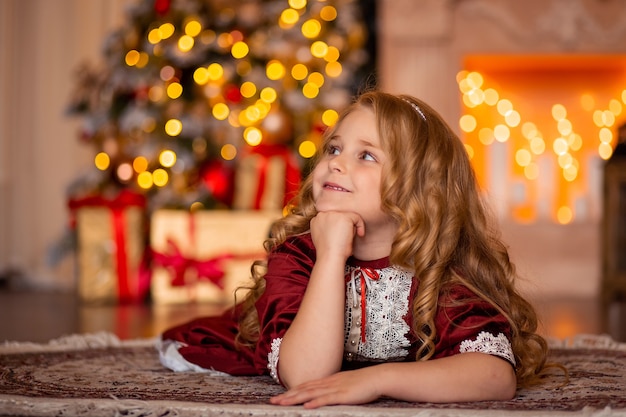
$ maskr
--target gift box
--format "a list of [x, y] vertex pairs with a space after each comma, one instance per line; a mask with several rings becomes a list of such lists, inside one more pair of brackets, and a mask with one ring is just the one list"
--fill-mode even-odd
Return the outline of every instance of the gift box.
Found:
[[235, 175], [235, 191], [233, 206], [236, 210], [280, 210], [287, 205], [290, 199], [294, 197], [299, 187], [301, 174], [297, 162], [288, 147], [281, 145], [262, 145], [250, 147], [240, 158]]
[[86, 303], [123, 303], [143, 301], [148, 294], [149, 284], [140, 269], [145, 250], [146, 235], [145, 230], [145, 198], [141, 195], [124, 191], [111, 198], [99, 195], [71, 200], [68, 205], [71, 211], [71, 220], [77, 234], [77, 265], [78, 279], [77, 286], [79, 298]]
[[[251, 285], [251, 266], [255, 260], [263, 260], [266, 255], [262, 244], [268, 237], [272, 223], [281, 217], [281, 211], [253, 211], [203, 210], [192, 212], [177, 210], [157, 210], [151, 217], [150, 243], [152, 254], [152, 270], [151, 293], [154, 304], [211, 303], [231, 306], [235, 301], [234, 294], [237, 288]], [[246, 290], [237, 291], [238, 300], [245, 296]]]

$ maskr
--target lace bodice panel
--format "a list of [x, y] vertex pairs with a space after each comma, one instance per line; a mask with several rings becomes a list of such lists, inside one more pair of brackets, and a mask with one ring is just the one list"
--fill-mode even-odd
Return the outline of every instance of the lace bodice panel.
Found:
[[403, 360], [408, 354], [410, 342], [407, 337], [410, 328], [405, 319], [409, 308], [409, 301], [412, 282], [412, 273], [393, 266], [380, 269], [363, 268], [346, 265], [346, 293], [344, 355], [347, 361], [366, 361], [370, 362]]

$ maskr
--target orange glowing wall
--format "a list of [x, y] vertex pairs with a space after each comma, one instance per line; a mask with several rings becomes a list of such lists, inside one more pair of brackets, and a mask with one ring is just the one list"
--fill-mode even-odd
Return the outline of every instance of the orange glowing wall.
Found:
[[[508, 201], [509, 216], [521, 222], [532, 222], [538, 220], [540, 203], [549, 206], [549, 220], [565, 223], [581, 219], [573, 201], [579, 196], [589, 194], [591, 164], [608, 158], [616, 141], [617, 127], [626, 121], [626, 56], [499, 56], [467, 56], [464, 62], [464, 70], [457, 77], [463, 103], [463, 114], [460, 122], [463, 138], [471, 155], [481, 186], [487, 189], [496, 176], [510, 183], [522, 184], [525, 198]], [[499, 139], [493, 139], [501, 132], [506, 136], [498, 140], [507, 146], [507, 172], [493, 172], [489, 160], [491, 146]], [[550, 181], [549, 196], [540, 184]], [[517, 112], [509, 124], [505, 115]]]

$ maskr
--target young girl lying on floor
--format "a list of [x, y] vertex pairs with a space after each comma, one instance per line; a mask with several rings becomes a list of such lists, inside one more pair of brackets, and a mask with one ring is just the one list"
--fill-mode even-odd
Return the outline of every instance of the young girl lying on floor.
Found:
[[270, 402], [281, 405], [303, 404], [309, 408], [332, 404], [363, 404], [384, 396], [414, 402], [449, 402], [511, 399], [518, 387], [536, 383], [546, 367], [547, 343], [536, 333], [537, 317], [531, 305], [514, 289], [515, 269], [482, 200], [464, 145], [437, 113], [425, 103], [410, 96], [397, 96], [375, 91], [363, 94], [325, 134], [322, 149], [313, 172], [305, 179], [291, 212], [276, 224], [266, 245], [268, 253], [266, 269], [252, 268], [256, 284], [245, 301], [221, 317], [205, 317], [168, 330], [162, 335], [161, 358], [164, 365], [175, 370], [194, 370], [241, 375], [269, 374], [288, 389]]

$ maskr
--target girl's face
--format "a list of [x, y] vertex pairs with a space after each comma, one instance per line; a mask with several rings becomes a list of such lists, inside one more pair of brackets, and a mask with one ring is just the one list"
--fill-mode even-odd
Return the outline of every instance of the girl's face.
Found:
[[381, 146], [374, 112], [368, 108], [361, 107], [356, 109], [344, 118], [331, 137], [324, 153], [313, 171], [313, 195], [317, 211], [335, 211], [354, 212], [360, 215], [368, 227], [379, 225], [388, 225], [389, 217], [382, 212], [380, 189], [382, 169], [387, 157]]

